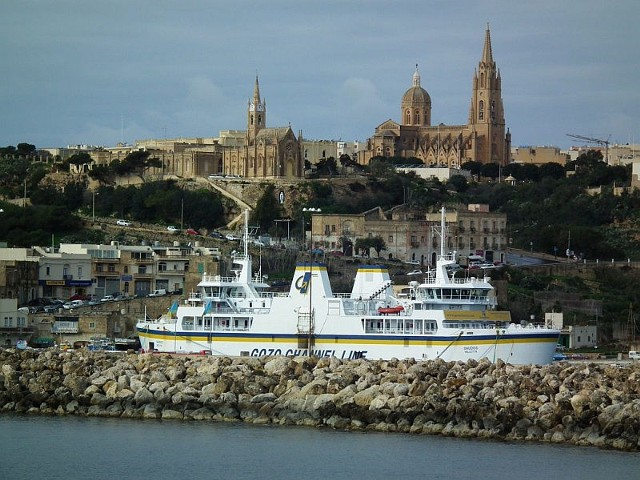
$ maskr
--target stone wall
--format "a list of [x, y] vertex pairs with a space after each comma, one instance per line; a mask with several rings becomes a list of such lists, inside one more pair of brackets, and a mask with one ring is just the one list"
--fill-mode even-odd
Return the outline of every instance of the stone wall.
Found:
[[639, 450], [640, 418], [640, 364], [623, 367], [590, 363], [516, 367], [500, 362], [493, 364], [486, 360], [463, 363], [400, 361], [341, 360], [336, 358], [281, 357], [247, 358], [92, 353], [84, 350], [62, 352], [53, 349], [42, 351], [0, 350], [0, 411], [5, 413], [96, 416], [155, 419], [237, 421], [260, 424], [321, 426], [344, 430], [369, 430], [505, 440], [565, 443], [635, 451]]

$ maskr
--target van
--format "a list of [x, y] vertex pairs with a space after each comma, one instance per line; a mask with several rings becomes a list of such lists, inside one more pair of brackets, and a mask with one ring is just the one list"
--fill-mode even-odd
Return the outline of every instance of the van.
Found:
[[165, 296], [167, 293], [166, 289], [157, 289], [148, 294], [148, 297], [154, 297]]
[[638, 351], [629, 351], [629, 359], [632, 360], [640, 360], [640, 352]]

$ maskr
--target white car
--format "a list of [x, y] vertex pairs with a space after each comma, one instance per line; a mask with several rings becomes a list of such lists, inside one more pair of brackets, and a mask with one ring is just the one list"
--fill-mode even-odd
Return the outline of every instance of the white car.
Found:
[[116, 223], [120, 226], [130, 226], [131, 224], [130, 222], [123, 219], [118, 219]]
[[228, 234], [224, 236], [226, 237], [225, 238], [230, 241], [236, 241], [240, 238], [232, 234]]
[[170, 233], [176, 233], [180, 230], [173, 226], [167, 226], [167, 231]]

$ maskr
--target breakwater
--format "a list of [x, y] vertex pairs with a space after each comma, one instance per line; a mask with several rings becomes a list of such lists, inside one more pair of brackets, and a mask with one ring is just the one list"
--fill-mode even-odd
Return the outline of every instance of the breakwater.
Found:
[[233, 358], [229, 357], [113, 354], [80, 350], [63, 352], [54, 349], [42, 351], [0, 350], [0, 411], [7, 413], [192, 420], [239, 421], [262, 424], [321, 426], [349, 430], [369, 430], [508, 440], [565, 443], [635, 451], [640, 450], [640, 365], [616, 366], [591, 363], [572, 364], [562, 363], [544, 366], [511, 366], [499, 361], [494, 365], [487, 360], [462, 362], [399, 360], [381, 361], [299, 357]]

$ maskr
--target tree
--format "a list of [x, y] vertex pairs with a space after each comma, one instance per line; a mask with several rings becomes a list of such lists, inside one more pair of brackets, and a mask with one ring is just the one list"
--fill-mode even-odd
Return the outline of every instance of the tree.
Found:
[[565, 177], [565, 170], [563, 166], [555, 162], [551, 162], [540, 165], [539, 170], [539, 178], [542, 179], [546, 177], [550, 177], [556, 179], [560, 179]]
[[449, 187], [452, 188], [456, 191], [461, 193], [466, 191], [468, 187], [468, 183], [466, 177], [462, 175], [452, 175], [447, 182]]
[[472, 175], [477, 176], [479, 176], [481, 172], [483, 164], [481, 162], [475, 161], [467, 161], [462, 164], [461, 167], [464, 170], [470, 171]]
[[19, 143], [16, 148], [16, 153], [19, 155], [26, 156], [30, 156], [34, 154], [36, 150], [36, 149], [35, 145], [30, 144], [26, 143]]
[[480, 176], [495, 179], [500, 175], [500, 166], [494, 162], [483, 164], [480, 171]]
[[380, 236], [376, 236], [374, 237], [369, 237], [371, 249], [372, 248], [374, 248], [378, 257], [380, 256], [380, 252], [385, 249], [386, 249], [386, 245], [382, 237]]
[[251, 212], [250, 220], [253, 225], [259, 225], [261, 232], [268, 232], [274, 224], [275, 219], [281, 218], [280, 205], [278, 201], [275, 189], [275, 185], [269, 184], [265, 189], [262, 195], [256, 203], [256, 208]]

